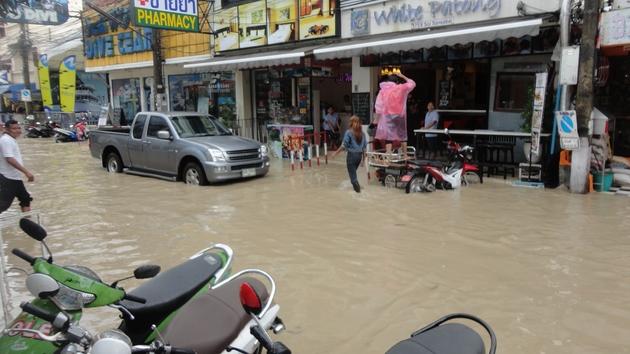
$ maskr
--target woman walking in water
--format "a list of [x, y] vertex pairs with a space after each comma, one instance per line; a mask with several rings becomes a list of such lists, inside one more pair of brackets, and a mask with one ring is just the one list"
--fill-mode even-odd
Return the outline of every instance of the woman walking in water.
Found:
[[363, 165], [363, 161], [367, 144], [367, 139], [363, 133], [361, 123], [359, 117], [354, 114], [350, 119], [350, 127], [345, 133], [342, 143], [338, 150], [335, 151], [332, 156], [333, 158], [339, 154], [344, 148], [347, 152], [347, 168], [350, 179], [355, 192], [360, 193], [361, 189], [357, 177], [357, 170], [360, 165]]

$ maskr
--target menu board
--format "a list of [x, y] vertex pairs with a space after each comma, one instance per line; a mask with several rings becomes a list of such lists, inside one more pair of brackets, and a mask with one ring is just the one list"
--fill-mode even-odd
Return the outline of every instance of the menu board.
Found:
[[363, 125], [366, 125], [370, 123], [370, 115], [372, 108], [370, 96], [369, 91], [364, 93], [352, 93], [352, 113], [360, 118]]

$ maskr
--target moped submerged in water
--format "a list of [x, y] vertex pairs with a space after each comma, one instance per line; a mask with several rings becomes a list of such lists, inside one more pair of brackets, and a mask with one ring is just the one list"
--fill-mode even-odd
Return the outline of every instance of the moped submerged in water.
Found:
[[[234, 253], [228, 245], [216, 244], [197, 253], [181, 264], [159, 275], [159, 266], [143, 266], [136, 269], [133, 277], [140, 279], [152, 278], [129, 293], [117, 285], [120, 280], [107, 285], [90, 268], [79, 266], [61, 266], [54, 263], [51, 253], [44, 241], [48, 234], [41, 226], [28, 219], [21, 219], [20, 226], [25, 233], [42, 243], [47, 252], [48, 257], [33, 257], [18, 249], [13, 249], [12, 253], [32, 265], [33, 271], [26, 279], [27, 288], [36, 298], [29, 304], [49, 314], [63, 314], [72, 323], [78, 324], [84, 308], [108, 306], [118, 309], [122, 314], [123, 320], [119, 328], [130, 340], [132, 345], [149, 345], [159, 338], [161, 333], [177, 341], [176, 346], [191, 349], [200, 354], [225, 353], [230, 350], [250, 354], [260, 350], [260, 343], [250, 331], [250, 327], [259, 326], [264, 332], [271, 330], [277, 333], [285, 328], [278, 315], [279, 305], [274, 303], [275, 283], [270, 275], [258, 269], [244, 270], [228, 277]], [[55, 353], [67, 344], [63, 341], [50, 341], [23, 329], [35, 330], [47, 336], [56, 335], [59, 331], [50, 317], [42, 318], [25, 311], [10, 323], [0, 340], [1, 353]], [[243, 282], [251, 283], [263, 296], [265, 305], [254, 319], [242, 309], [239, 300], [239, 288]], [[246, 274], [265, 278], [270, 285], [270, 290], [259, 280]]]

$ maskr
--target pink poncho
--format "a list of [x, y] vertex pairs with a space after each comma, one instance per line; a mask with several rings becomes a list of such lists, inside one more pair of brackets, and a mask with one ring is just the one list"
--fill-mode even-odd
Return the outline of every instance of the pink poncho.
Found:
[[409, 80], [403, 84], [398, 84], [391, 82], [384, 82], [380, 83], [380, 89], [375, 102], [375, 111], [379, 116], [378, 127], [375, 135], [375, 139], [391, 141], [407, 141], [407, 135], [406, 103], [408, 94], [417, 86], [413, 80]]

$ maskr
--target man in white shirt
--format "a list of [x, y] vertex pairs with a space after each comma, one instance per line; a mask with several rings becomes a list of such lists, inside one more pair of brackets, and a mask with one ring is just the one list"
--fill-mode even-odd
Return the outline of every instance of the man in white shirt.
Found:
[[30, 204], [32, 199], [24, 185], [21, 174], [24, 174], [30, 183], [34, 181], [34, 177], [32, 173], [24, 167], [19, 147], [18, 146], [16, 140], [21, 134], [21, 128], [17, 121], [11, 119], [5, 123], [5, 132], [0, 138], [0, 214], [10, 207], [16, 196], [20, 202], [22, 212], [27, 212], [31, 210]]

